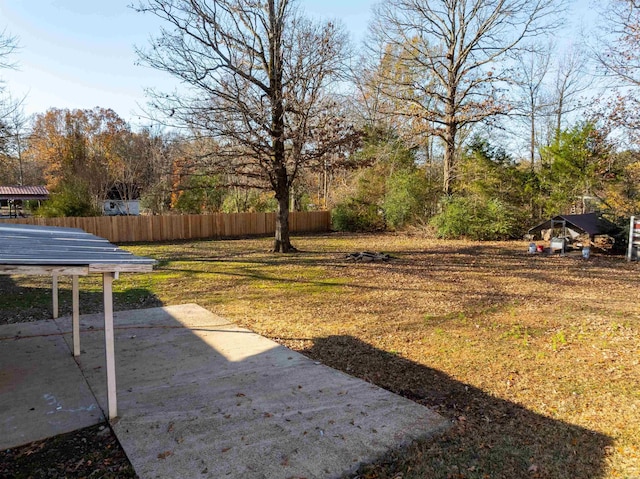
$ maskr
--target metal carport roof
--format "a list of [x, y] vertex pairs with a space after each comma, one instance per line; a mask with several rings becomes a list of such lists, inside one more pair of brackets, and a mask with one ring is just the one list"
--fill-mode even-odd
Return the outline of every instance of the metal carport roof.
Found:
[[75, 228], [51, 227], [4, 223], [0, 223], [0, 274], [28, 274], [51, 275], [53, 279], [53, 316], [57, 318], [57, 275], [71, 275], [73, 279], [73, 339], [75, 356], [80, 355], [78, 276], [96, 273], [103, 274], [103, 289], [108, 405], [108, 416], [110, 420], [117, 416], [117, 406], [113, 327], [113, 310], [112, 283], [120, 272], [151, 272], [156, 261], [150, 258], [140, 257], [121, 249], [104, 239]]

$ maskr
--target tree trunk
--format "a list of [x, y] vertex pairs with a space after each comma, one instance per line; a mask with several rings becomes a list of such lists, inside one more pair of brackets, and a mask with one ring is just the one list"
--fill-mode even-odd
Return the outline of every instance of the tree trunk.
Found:
[[558, 103], [558, 108], [556, 118], [556, 134], [555, 136], [556, 140], [559, 139], [561, 130], [563, 110], [564, 106], [564, 92], [561, 92], [559, 96]]
[[447, 91], [447, 97], [444, 112], [444, 133], [443, 137], [444, 143], [443, 188], [443, 192], [445, 196], [450, 196], [453, 189], [453, 182], [456, 148], [456, 139], [458, 124], [456, 121], [456, 112], [457, 84], [455, 80], [455, 66], [454, 64], [455, 52], [451, 46], [448, 56], [451, 62], [449, 70], [449, 83]]
[[276, 15], [276, 4], [275, 0], [269, 0], [268, 4], [271, 35], [269, 39], [269, 51], [270, 55], [269, 64], [269, 73], [270, 93], [272, 109], [271, 116], [271, 132], [273, 152], [273, 171], [272, 184], [278, 204], [278, 209], [276, 217], [276, 227], [273, 251], [285, 253], [297, 251], [290, 243], [289, 228], [289, 217], [290, 185], [289, 176], [286, 165], [286, 157], [284, 135], [285, 126], [284, 119], [284, 106], [282, 77], [283, 73], [282, 50], [282, 20]]
[[292, 245], [290, 241], [289, 222], [289, 188], [286, 182], [278, 185], [278, 190], [276, 193], [276, 198], [278, 202], [278, 209], [276, 215], [276, 225], [273, 252], [277, 252], [288, 253], [297, 251]]
[[451, 195], [453, 187], [453, 182], [455, 158], [455, 146], [457, 130], [457, 125], [453, 122], [446, 125], [446, 129], [444, 137], [445, 148], [444, 151], [443, 180], [443, 193], [447, 196]]
[[532, 105], [530, 117], [530, 164], [531, 172], [535, 174], [535, 148], [536, 142], [535, 119], [535, 110], [533, 106], [534, 102], [530, 103]]

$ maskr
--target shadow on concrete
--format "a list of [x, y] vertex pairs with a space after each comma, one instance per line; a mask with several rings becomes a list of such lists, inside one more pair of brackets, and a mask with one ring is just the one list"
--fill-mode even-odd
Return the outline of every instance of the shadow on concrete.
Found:
[[[449, 426], [447, 421], [429, 409], [317, 362], [230, 322], [195, 304], [114, 312], [118, 401], [118, 418], [112, 422], [113, 430], [140, 477], [237, 477], [261, 479], [268, 477], [298, 477], [315, 478], [338, 477], [373, 459], [393, 447], [442, 432]], [[10, 425], [0, 421], [0, 432], [22, 419], [37, 427], [39, 420], [50, 421], [63, 415], [71, 420], [76, 416], [75, 398], [64, 396], [53, 388], [70, 368], [71, 318], [62, 317], [56, 320], [0, 326], [0, 339], [5, 339], [0, 360], [10, 368], [16, 366], [11, 359], [20, 353], [34, 365], [17, 377], [6, 391], [6, 415], [16, 419]], [[82, 355], [75, 359], [81, 373], [77, 383], [86, 383], [103, 411], [107, 410], [105, 373], [103, 317], [100, 313], [80, 316]], [[13, 332], [26, 326], [39, 329], [33, 333]], [[41, 348], [43, 340], [53, 346], [44, 355]], [[65, 384], [64, 391], [78, 390], [73, 384]], [[43, 404], [43, 395], [57, 399]]]
[[381, 457], [376, 464], [361, 469], [358, 474], [350, 477], [402, 478], [520, 478], [524, 477], [590, 479], [604, 477], [606, 468], [606, 451], [613, 443], [612, 437], [538, 414], [520, 405], [490, 395], [480, 389], [460, 382], [442, 372], [383, 351], [350, 336], [331, 336], [314, 340], [314, 344], [303, 353], [327, 365], [363, 379], [434, 409], [456, 425], [442, 438], [421, 440], [408, 448], [397, 449]]

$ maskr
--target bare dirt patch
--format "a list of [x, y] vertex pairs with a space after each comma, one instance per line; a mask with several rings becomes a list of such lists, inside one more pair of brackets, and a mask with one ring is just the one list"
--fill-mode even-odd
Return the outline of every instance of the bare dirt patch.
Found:
[[114, 479], [137, 477], [127, 458], [110, 428], [106, 425], [98, 425], [45, 440], [32, 443], [21, 447], [0, 452], [0, 477], [16, 479], [36, 479], [91, 478]]

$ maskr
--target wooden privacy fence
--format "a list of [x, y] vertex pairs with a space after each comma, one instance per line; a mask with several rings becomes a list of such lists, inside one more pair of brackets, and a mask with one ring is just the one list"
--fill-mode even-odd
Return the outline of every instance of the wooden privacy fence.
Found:
[[[11, 223], [79, 228], [89, 233], [105, 238], [113, 243], [142, 242], [256, 236], [275, 234], [276, 213], [241, 213], [231, 214], [217, 213], [204, 215], [130, 216], [73, 217], [55, 218], [13, 218], [0, 221]], [[290, 233], [317, 232], [330, 231], [330, 211], [315, 211], [313, 212], [291, 212], [289, 216]]]

